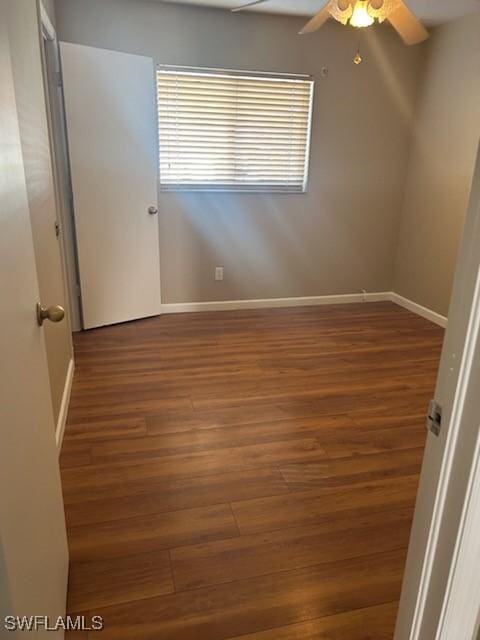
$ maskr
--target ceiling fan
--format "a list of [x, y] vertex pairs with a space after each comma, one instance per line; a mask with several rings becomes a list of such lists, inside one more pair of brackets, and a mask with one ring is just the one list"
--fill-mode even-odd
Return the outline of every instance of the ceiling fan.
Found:
[[[342, 24], [362, 28], [370, 26], [376, 21], [381, 22], [388, 20], [407, 45], [415, 45], [430, 37], [428, 32], [403, 0], [328, 0], [323, 6], [303, 28], [299, 34], [307, 34], [318, 30], [331, 16]], [[266, 2], [268, 0], [252, 0], [231, 10], [235, 12]]]

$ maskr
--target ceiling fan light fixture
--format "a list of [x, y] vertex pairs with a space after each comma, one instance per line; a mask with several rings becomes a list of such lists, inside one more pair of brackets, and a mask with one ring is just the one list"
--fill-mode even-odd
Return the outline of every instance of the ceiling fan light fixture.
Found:
[[365, 28], [371, 26], [375, 22], [375, 18], [370, 14], [369, 9], [369, 4], [368, 0], [357, 0], [353, 9], [353, 11], [349, 21], [350, 25], [357, 28]]
[[402, 4], [402, 0], [330, 0], [327, 4], [327, 10], [333, 18], [344, 25], [349, 25], [359, 28], [364, 28], [372, 25], [376, 21], [382, 23], [391, 13], [399, 8]]
[[[421, 43], [429, 37], [428, 31], [408, 6], [408, 0], [323, 0], [322, 7], [299, 32], [302, 35], [313, 33], [322, 27], [330, 17], [344, 25], [350, 25], [357, 28], [364, 28], [372, 25], [376, 22], [381, 23], [387, 19], [400, 36], [406, 45], [415, 45]], [[267, 0], [249, 0], [244, 4], [231, 10], [237, 11], [269, 1]]]

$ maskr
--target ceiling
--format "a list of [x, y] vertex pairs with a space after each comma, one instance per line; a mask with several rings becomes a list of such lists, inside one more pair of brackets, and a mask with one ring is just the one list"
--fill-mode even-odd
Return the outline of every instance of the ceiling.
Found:
[[[408, 0], [408, 4], [418, 17], [428, 23], [439, 24], [470, 14], [480, 12], [480, 0]], [[263, 3], [250, 9], [250, 11], [288, 15], [311, 16], [320, 9], [324, 0], [268, 0]], [[211, 7], [230, 9], [243, 3], [248, 0], [163, 0], [172, 3], [197, 5]]]

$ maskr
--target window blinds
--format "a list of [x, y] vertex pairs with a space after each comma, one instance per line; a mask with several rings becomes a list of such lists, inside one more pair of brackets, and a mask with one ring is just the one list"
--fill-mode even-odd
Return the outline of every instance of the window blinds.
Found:
[[302, 192], [306, 189], [313, 90], [313, 80], [308, 77], [269, 75], [244, 75], [234, 72], [202, 70], [187, 70], [159, 67], [157, 73], [157, 86], [159, 130], [160, 176], [162, 188], [176, 190], [269, 191]]

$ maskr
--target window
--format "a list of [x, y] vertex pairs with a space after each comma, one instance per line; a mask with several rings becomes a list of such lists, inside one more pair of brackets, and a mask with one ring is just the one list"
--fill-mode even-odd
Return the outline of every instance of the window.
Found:
[[164, 190], [210, 190], [227, 191], [302, 192], [306, 190], [313, 91], [313, 80], [306, 76], [237, 73], [232, 71], [162, 67], [157, 70], [157, 89], [159, 125], [160, 181]]

